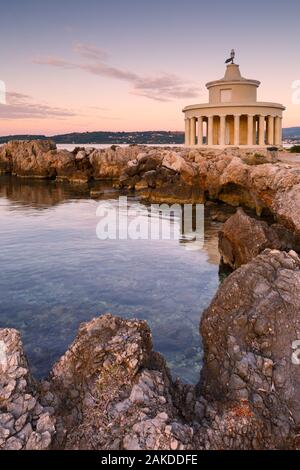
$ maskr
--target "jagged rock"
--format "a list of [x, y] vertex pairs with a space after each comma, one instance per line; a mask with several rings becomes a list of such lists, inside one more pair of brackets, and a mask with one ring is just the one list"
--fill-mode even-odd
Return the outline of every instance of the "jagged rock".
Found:
[[153, 149], [149, 148], [137, 156], [135, 160], [128, 163], [120, 177], [120, 187], [142, 191], [141, 197], [156, 202], [167, 202], [171, 203], [176, 202], [186, 203], [203, 201], [203, 193], [197, 180], [197, 165], [187, 160], [178, 152], [164, 148], [160, 149]]
[[[300, 381], [295, 369], [297, 365], [291, 360], [293, 342], [300, 337], [299, 319], [300, 299], [300, 260], [294, 251], [288, 254], [274, 250], [266, 250], [252, 261], [238, 269], [225, 280], [211, 305], [204, 314], [201, 327], [205, 349], [204, 364], [200, 386], [184, 385], [177, 381], [173, 383], [162, 357], [153, 351], [150, 331], [145, 321], [125, 320], [107, 314], [81, 326], [75, 340], [66, 353], [54, 366], [48, 380], [37, 384], [30, 375], [18, 333], [13, 330], [0, 330], [0, 341], [5, 341], [5, 354], [2, 358], [1, 386], [7, 386], [7, 372], [16, 383], [8, 402], [16, 403], [15, 414], [7, 412], [7, 406], [1, 402], [0, 425], [0, 449], [35, 449], [56, 448], [61, 449], [154, 450], [299, 448], [297, 429], [300, 423], [300, 408], [298, 400]], [[18, 380], [24, 381], [18, 389]], [[21, 392], [14, 396], [15, 388]]]
[[250, 261], [266, 248], [281, 249], [281, 242], [277, 234], [266, 222], [249, 217], [240, 207], [223, 225], [219, 233], [219, 249], [223, 262], [235, 269]]
[[[173, 433], [165, 435], [165, 428], [170, 420], [178, 418], [171, 396], [171, 380], [163, 359], [152, 351], [151, 333], [145, 321], [128, 321], [108, 314], [82, 325], [74, 342], [67, 352], [53, 368], [49, 384], [51, 393], [59, 399], [55, 414], [61, 418], [61, 427], [57, 436], [57, 445], [69, 449], [125, 449], [154, 448], [169, 449]], [[100, 431], [95, 434], [95, 428]]]
[[249, 262], [266, 248], [275, 249], [286, 251], [293, 249], [298, 251], [300, 247], [298, 238], [296, 234], [279, 224], [268, 225], [267, 222], [248, 216], [240, 207], [223, 225], [219, 233], [219, 250], [224, 263], [235, 269]]
[[56, 150], [56, 146], [50, 141], [12, 141], [0, 148], [0, 173], [9, 173], [19, 176], [60, 179], [76, 183], [86, 183], [91, 180], [117, 180], [121, 188], [133, 189], [137, 186], [142, 189], [142, 197], [153, 202], [170, 202], [191, 203], [202, 202], [207, 198], [219, 200], [235, 206], [243, 205], [256, 210], [259, 216], [264, 209], [270, 211], [279, 223], [300, 237], [300, 217], [298, 208], [300, 204], [300, 168], [296, 165], [289, 165], [277, 160], [275, 153], [267, 150], [261, 150], [259, 155], [249, 149], [233, 148], [223, 150], [154, 148], [143, 146], [114, 147], [102, 150], [78, 148], [71, 152]]
[[271, 227], [277, 235], [281, 243], [281, 250], [286, 251], [294, 250], [298, 253], [300, 253], [300, 242], [299, 238], [295, 232], [291, 230], [290, 230], [282, 225], [277, 223], [273, 223]]
[[75, 154], [75, 160], [80, 161], [84, 160], [87, 156], [88, 155], [86, 151], [84, 150], [80, 150], [79, 152]]
[[[87, 183], [91, 179], [92, 175], [92, 167], [89, 160], [88, 156], [84, 152], [80, 152], [75, 155], [75, 157], [73, 153], [66, 150], [59, 150], [55, 155], [55, 164], [56, 176], [58, 180], [65, 180], [74, 183]], [[79, 154], [80, 158], [76, 158]]]
[[15, 437], [12, 437], [7, 440], [5, 445], [4, 450], [21, 450], [23, 446], [23, 444], [21, 440]]
[[[20, 335], [16, 330], [10, 329], [0, 329], [0, 449], [15, 450], [28, 448], [29, 441], [31, 450], [35, 448], [31, 437], [36, 427], [40, 420], [36, 421], [34, 411], [38, 405], [43, 409], [38, 402], [38, 394], [37, 385], [31, 375], [21, 342]], [[48, 432], [49, 438], [38, 443], [38, 449], [48, 449], [51, 444], [52, 438], [55, 433], [55, 418], [52, 418], [51, 424], [45, 423], [44, 430]]]
[[44, 450], [49, 448], [51, 444], [52, 438], [51, 434], [47, 431], [41, 434], [40, 434], [36, 432], [32, 432], [26, 444], [26, 450]]
[[209, 443], [214, 448], [298, 448], [299, 440], [297, 429], [300, 423], [300, 404], [299, 399], [300, 383], [299, 366], [292, 361], [293, 342], [300, 339], [300, 260], [295, 252], [288, 253], [267, 249], [252, 261], [235, 271], [224, 281], [209, 308], [204, 312], [201, 323], [201, 329], [204, 345], [204, 365], [202, 373], [202, 394], [213, 409], [223, 410], [209, 417], [206, 434], [197, 434], [198, 444], [206, 445], [203, 439], [209, 438]]
[[0, 168], [2, 172], [15, 174], [15, 175], [24, 177], [26, 176], [44, 178], [50, 178], [55, 176], [55, 169], [54, 165], [56, 145], [52, 141], [44, 140], [38, 141], [12, 141], [0, 148]]
[[38, 140], [36, 141], [12, 141], [0, 147], [0, 173], [10, 173], [22, 177], [48, 178], [69, 181], [73, 183], [87, 183], [92, 177], [95, 179], [114, 179], [119, 177], [126, 164], [137, 156], [142, 147], [134, 146], [136, 147], [121, 148], [121, 147], [97, 150], [93, 149], [76, 148], [72, 153], [65, 150], [57, 150], [55, 144], [49, 140]]
[[95, 150], [89, 154], [89, 159], [92, 169], [93, 178], [96, 180], [102, 180], [106, 179], [110, 180], [119, 179], [121, 174], [129, 162], [135, 159], [140, 152], [142, 147], [136, 146], [130, 147], [118, 147], [115, 149], [105, 149]]
[[162, 166], [169, 169], [174, 171], [180, 174], [183, 181], [190, 185], [193, 181], [193, 179], [197, 173], [196, 167], [191, 163], [187, 161], [180, 155], [175, 152], [170, 152], [163, 157]]

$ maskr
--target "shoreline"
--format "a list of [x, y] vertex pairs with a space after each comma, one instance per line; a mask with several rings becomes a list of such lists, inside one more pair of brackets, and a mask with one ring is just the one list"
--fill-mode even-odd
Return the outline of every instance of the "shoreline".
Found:
[[[82, 325], [72, 345], [53, 367], [48, 379], [37, 383], [32, 376], [23, 349], [19, 333], [11, 329], [0, 329], [0, 338], [8, 355], [6, 363], [1, 365], [0, 384], [3, 390], [2, 407], [6, 412], [10, 428], [0, 423], [3, 437], [0, 446], [9, 449], [166, 449], [178, 450], [231, 449], [295, 449], [300, 445], [297, 431], [300, 418], [297, 395], [300, 389], [300, 380], [294, 372], [290, 349], [299, 328], [300, 260], [297, 253], [300, 231], [299, 207], [300, 167], [280, 162], [277, 153], [265, 151], [260, 154], [233, 149], [224, 151], [134, 147], [87, 152], [80, 149], [73, 153], [58, 150], [50, 143], [10, 143], [0, 150], [0, 167], [3, 173], [29, 178], [33, 175], [46, 180], [63, 180], [86, 185], [98, 177], [110, 182], [114, 180], [118, 189], [137, 193], [147, 201], [189, 202], [220, 201], [237, 207], [245, 206], [256, 211], [257, 218], [251, 218], [240, 212], [230, 217], [224, 225], [220, 245], [222, 257], [234, 270], [222, 283], [201, 320], [201, 331], [204, 347], [204, 365], [197, 386], [187, 385], [172, 380], [163, 357], [152, 349], [151, 333], [145, 321], [126, 320], [107, 314]], [[259, 219], [262, 214], [272, 214], [276, 223], [270, 228]], [[247, 236], [235, 238], [236, 226]]]

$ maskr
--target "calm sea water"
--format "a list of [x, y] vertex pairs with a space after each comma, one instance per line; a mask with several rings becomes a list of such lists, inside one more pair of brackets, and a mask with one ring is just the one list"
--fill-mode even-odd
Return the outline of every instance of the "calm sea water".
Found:
[[[112, 143], [110, 144], [57, 144], [57, 148], [59, 149], [63, 149], [67, 150], [71, 152], [77, 147], [93, 148], [100, 149], [104, 149], [109, 148], [114, 144]], [[153, 147], [175, 147], [173, 148], [180, 147], [184, 147], [184, 145], [182, 144], [144, 144], [142, 145]], [[115, 144], [119, 147], [128, 147], [128, 144]]]
[[[114, 208], [117, 204], [116, 196], [105, 186], [103, 200], [92, 200], [84, 190], [78, 193], [70, 186], [52, 182], [42, 182], [0, 177], [0, 258], [1, 266], [0, 289], [0, 327], [11, 327], [19, 329], [22, 333], [24, 345], [32, 368], [37, 377], [46, 376], [52, 364], [62, 355], [73, 340], [80, 323], [107, 312], [129, 318], [147, 319], [152, 329], [155, 349], [164, 354], [174, 376], [179, 376], [188, 383], [198, 381], [202, 352], [199, 334], [199, 323], [201, 312], [210, 302], [219, 284], [219, 257], [217, 247], [217, 233], [221, 224], [211, 220], [207, 208], [205, 214], [205, 242], [202, 248], [195, 242], [180, 240], [151, 241], [147, 240], [101, 240], [96, 237], [96, 226], [100, 219], [95, 214], [99, 205]], [[142, 224], [149, 222], [149, 216], [142, 216]], [[132, 199], [129, 206], [137, 203]], [[178, 223], [175, 218], [170, 224]]]
[[[92, 148], [103, 149], [111, 147], [113, 144], [57, 144], [57, 148], [60, 149], [65, 149], [71, 152], [72, 151], [77, 147], [88, 147]], [[144, 144], [144, 145], [152, 147], [184, 147], [184, 144]], [[296, 144], [284, 144], [284, 148], [288, 149], [292, 147], [292, 146]], [[128, 144], [117, 144], [118, 146], [123, 147], [128, 147]]]

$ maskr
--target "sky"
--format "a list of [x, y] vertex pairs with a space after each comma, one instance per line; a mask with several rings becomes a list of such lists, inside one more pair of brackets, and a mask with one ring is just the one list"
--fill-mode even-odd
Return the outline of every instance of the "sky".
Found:
[[282, 103], [288, 108], [284, 114], [283, 127], [300, 126], [300, 100], [295, 100], [295, 87], [300, 88], [299, 29], [300, 3], [293, 0], [253, 0], [245, 2], [233, 0], [149, 0], [52, 0], [48, 2], [37, 0], [0, 0], [0, 102], [4, 83], [6, 90], [6, 105], [0, 103], [0, 135], [15, 134], [39, 134], [52, 135], [57, 133], [99, 131], [183, 130], [184, 124], [182, 110], [185, 105], [207, 102], [209, 96], [204, 83], [223, 77], [225, 70], [224, 62], [233, 47], [236, 51], [236, 60], [244, 77], [257, 79], [262, 82], [258, 92], [258, 100]]

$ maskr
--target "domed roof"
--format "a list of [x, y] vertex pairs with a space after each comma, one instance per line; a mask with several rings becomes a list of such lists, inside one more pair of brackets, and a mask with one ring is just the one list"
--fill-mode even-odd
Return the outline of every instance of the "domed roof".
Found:
[[260, 81], [251, 79], [249, 79], [242, 77], [239, 67], [239, 65], [235, 64], [230, 64], [228, 65], [227, 65], [224, 77], [222, 79], [213, 81], [207, 83], [206, 86], [209, 90], [210, 87], [224, 84], [233, 83], [241, 83], [247, 85], [256, 86], [257, 88], [260, 84]]

